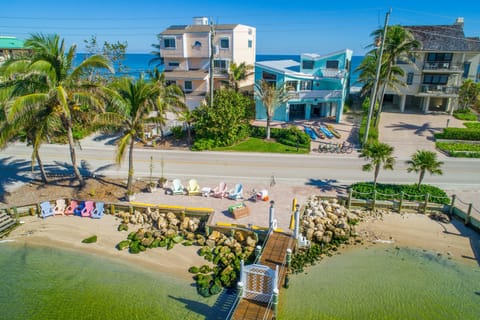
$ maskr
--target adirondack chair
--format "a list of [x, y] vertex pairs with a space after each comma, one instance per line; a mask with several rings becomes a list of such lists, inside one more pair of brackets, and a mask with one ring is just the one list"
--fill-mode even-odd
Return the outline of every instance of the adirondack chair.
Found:
[[218, 186], [213, 189], [211, 196], [218, 198], [222, 198], [227, 197], [228, 193], [228, 189], [226, 183], [224, 182], [220, 182]]
[[188, 195], [200, 195], [201, 193], [201, 189], [196, 179], [190, 179], [188, 185], [187, 189]]
[[82, 202], [79, 202], [77, 206], [74, 210], [74, 215], [79, 216], [81, 216], [81, 212], [82, 212], [85, 206], [85, 202], [84, 201], [80, 201]]
[[181, 179], [175, 179], [172, 181], [172, 185], [171, 189], [167, 190], [169, 194], [176, 195], [180, 194], [182, 195], [186, 194], [187, 191], [185, 189], [180, 180]]
[[64, 215], [64, 214], [66, 207], [66, 203], [64, 199], [58, 199], [57, 201], [56, 199], [56, 204], [54, 208], [54, 211], [55, 215]]
[[94, 201], [85, 201], [85, 205], [80, 214], [83, 217], [91, 217], [92, 212], [94, 209]]
[[104, 203], [102, 202], [96, 202], [95, 205], [95, 207], [92, 212], [91, 217], [91, 218], [100, 219], [104, 214]]
[[65, 215], [74, 215], [75, 211], [79, 204], [78, 205], [78, 201], [74, 200], [71, 200], [69, 205], [67, 207], [64, 212]]
[[230, 190], [228, 193], [228, 198], [234, 200], [242, 199], [243, 197], [243, 185], [241, 184], [236, 184], [234, 189]]
[[55, 214], [54, 210], [51, 205], [50, 202], [46, 201], [40, 204], [41, 210], [41, 217], [44, 218], [51, 216], [52, 216]]

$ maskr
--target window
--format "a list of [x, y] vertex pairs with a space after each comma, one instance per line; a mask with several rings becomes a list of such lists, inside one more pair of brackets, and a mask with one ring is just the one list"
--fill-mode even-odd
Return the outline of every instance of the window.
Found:
[[302, 68], [305, 69], [313, 69], [314, 65], [314, 61], [310, 60], [303, 60], [302, 63]]
[[430, 62], [440, 61], [444, 62], [450, 62], [452, 59], [453, 54], [451, 53], [428, 53], [427, 56], [427, 61]]
[[223, 49], [229, 49], [229, 39], [227, 38], [221, 38], [220, 41], [220, 48]]
[[227, 69], [228, 67], [228, 61], [226, 60], [214, 60], [214, 68], [219, 69]]
[[185, 81], [184, 83], [184, 87], [185, 91], [192, 91], [193, 89], [192, 81]]
[[300, 81], [300, 90], [312, 90], [312, 81], [310, 80], [306, 80], [304, 81]]
[[274, 74], [267, 72], [263, 71], [262, 74], [262, 79], [269, 83], [271, 83], [275, 84], [277, 80], [277, 76]]
[[414, 73], [410, 72], [407, 75], [407, 79], [406, 81], [407, 85], [412, 85], [413, 81]]
[[175, 38], [164, 38], [163, 41], [164, 45], [164, 49], [165, 48], [175, 49], [176, 47]]
[[443, 85], [447, 84], [448, 80], [448, 75], [443, 75], [429, 74], [425, 74], [423, 80], [423, 84], [428, 84]]
[[168, 63], [169, 67], [179, 67], [180, 63], [175, 61], [172, 61]]
[[339, 63], [339, 61], [337, 60], [327, 60], [326, 63], [326, 68], [331, 69], [338, 69]]
[[252, 40], [248, 40], [248, 48], [252, 48], [253, 46], [253, 41]]
[[470, 67], [471, 63], [470, 62], [466, 62], [465, 61], [464, 66], [463, 78], [468, 78], [469, 70], [470, 72]]
[[297, 89], [297, 85], [298, 81], [288, 80], [290, 81], [286, 81], [286, 87], [288, 91], [296, 91]]
[[250, 27], [248, 30], [248, 35], [252, 35], [253, 31]]

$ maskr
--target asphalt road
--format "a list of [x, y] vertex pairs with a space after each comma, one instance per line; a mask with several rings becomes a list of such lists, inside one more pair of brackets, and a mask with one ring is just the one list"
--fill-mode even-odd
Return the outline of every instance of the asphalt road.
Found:
[[[366, 163], [356, 152], [349, 155], [335, 154], [286, 155], [282, 154], [211, 152], [198, 152], [165, 150], [139, 149], [134, 152], [135, 176], [140, 179], [150, 175], [150, 157], [153, 156], [153, 177], [160, 177], [162, 157], [164, 164], [164, 176], [170, 179], [176, 178], [219, 179], [219, 178], [247, 182], [270, 181], [274, 176], [276, 183], [324, 185], [342, 185], [354, 182], [373, 180], [373, 172], [363, 172], [361, 166]], [[442, 159], [444, 175], [440, 176], [425, 175], [424, 183], [432, 184], [448, 190], [480, 190], [480, 178], [479, 161], [474, 159]], [[116, 166], [114, 162], [115, 147], [107, 144], [90, 142], [82, 145], [82, 150], [77, 148], [79, 164], [82, 163], [82, 174], [100, 174], [113, 177], [126, 177], [128, 162], [126, 158], [121, 166]], [[15, 178], [27, 176], [31, 173], [30, 163], [32, 148], [18, 142], [0, 152], [0, 183], [14, 182]], [[49, 171], [67, 172], [71, 170], [68, 146], [44, 144], [39, 151]], [[405, 159], [398, 158], [393, 171], [381, 170], [378, 181], [384, 183], [415, 183], [419, 176], [414, 173], [407, 173]]]

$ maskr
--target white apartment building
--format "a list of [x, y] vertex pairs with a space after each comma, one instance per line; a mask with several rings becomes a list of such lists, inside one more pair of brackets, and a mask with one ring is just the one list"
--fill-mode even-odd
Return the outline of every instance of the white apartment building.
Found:
[[[159, 34], [160, 48], [160, 54], [163, 60], [166, 80], [177, 84], [183, 89], [186, 95], [186, 102], [190, 109], [196, 108], [203, 102], [208, 94], [210, 86], [209, 75], [211, 47], [211, 25], [206, 17], [195, 17], [192, 25], [172, 25]], [[256, 28], [239, 24], [219, 24], [213, 25], [214, 35], [213, 39], [214, 57], [214, 88], [219, 88], [228, 78], [229, 65], [233, 62], [237, 64], [243, 63], [254, 66], [256, 51]], [[252, 86], [254, 79], [253, 73], [249, 78], [241, 83], [240, 87]]]

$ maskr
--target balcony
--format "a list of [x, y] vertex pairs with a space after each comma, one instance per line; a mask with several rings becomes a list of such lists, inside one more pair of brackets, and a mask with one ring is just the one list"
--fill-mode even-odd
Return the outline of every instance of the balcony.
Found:
[[325, 68], [320, 70], [321, 76], [325, 78], [333, 78], [340, 79], [345, 77], [346, 73], [346, 70], [332, 69]]
[[303, 91], [294, 91], [288, 92], [289, 96], [290, 96], [290, 100], [307, 100], [318, 99], [322, 100], [341, 99], [342, 97], [342, 91], [340, 90], [305, 90]]
[[421, 88], [421, 93], [433, 94], [438, 95], [458, 95], [459, 89], [458, 87], [455, 87], [443, 85], [422, 85]]
[[463, 68], [464, 67], [459, 64], [452, 63], [451, 61], [426, 61], [423, 66], [423, 70], [428, 70], [429, 72], [433, 71], [446, 72], [461, 73], [463, 72]]

